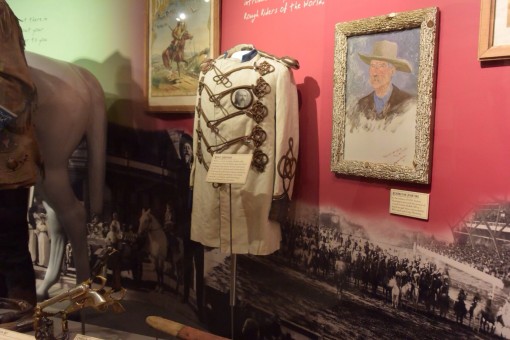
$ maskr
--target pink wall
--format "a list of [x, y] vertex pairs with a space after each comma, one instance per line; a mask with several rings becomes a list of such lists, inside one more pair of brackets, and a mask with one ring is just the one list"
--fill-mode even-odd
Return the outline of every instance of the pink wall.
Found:
[[[221, 51], [240, 43], [251, 43], [260, 49], [278, 56], [288, 55], [300, 60], [301, 68], [294, 73], [301, 97], [300, 124], [301, 142], [296, 200], [324, 207], [334, 206], [352, 217], [356, 216], [386, 225], [401, 224], [431, 231], [449, 232], [449, 225], [453, 225], [480, 201], [492, 201], [509, 198], [510, 186], [510, 61], [481, 64], [477, 59], [478, 31], [480, 0], [424, 0], [406, 1], [398, 0], [378, 1], [368, 0], [346, 1], [331, 0], [311, 1], [316, 6], [304, 7], [306, 0], [222, 0]], [[438, 7], [440, 12], [439, 42], [432, 180], [430, 186], [421, 186], [398, 183], [336, 177], [329, 169], [332, 124], [334, 27], [336, 23], [433, 6]], [[389, 188], [430, 192], [430, 216], [427, 222], [389, 214]], [[262, 16], [269, 9], [279, 9], [287, 4], [286, 12]], [[302, 8], [291, 10], [290, 4], [300, 4]], [[249, 20], [257, 12], [259, 17]]]

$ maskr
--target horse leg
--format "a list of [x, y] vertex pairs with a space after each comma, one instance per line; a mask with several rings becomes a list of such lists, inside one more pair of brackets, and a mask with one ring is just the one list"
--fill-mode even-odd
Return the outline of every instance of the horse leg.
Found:
[[399, 295], [394, 292], [394, 289], [392, 289], [392, 307], [397, 308], [398, 308], [399, 301], [398, 296]]
[[157, 254], [151, 254], [150, 257], [152, 263], [154, 267], [154, 271], [156, 275], [156, 285], [154, 289], [156, 292], [160, 292], [163, 290], [162, 281], [161, 276], [162, 278], [162, 271], [164, 271], [164, 262], [162, 263], [160, 259], [162, 258]]
[[176, 253], [173, 255], [173, 259], [176, 275], [176, 281], [175, 290], [176, 294], [179, 294], [179, 287], [182, 282], [183, 284], [184, 260], [184, 247], [182, 239], [176, 237], [175, 240], [176, 240], [175, 247], [172, 249], [176, 249]]
[[473, 315], [470, 315], [469, 323], [469, 327], [474, 331], [478, 331], [479, 330], [479, 326], [477, 329], [477, 317]]
[[156, 268], [157, 282], [158, 287], [159, 285], [159, 290], [162, 291], [164, 290], [164, 258], [160, 257], [156, 259]]
[[336, 294], [338, 298], [338, 300], [341, 300], [342, 293], [340, 280], [341, 279], [337, 278], [336, 283]]
[[106, 164], [106, 156], [107, 120], [104, 93], [100, 84], [96, 78], [91, 73], [84, 69], [79, 69], [83, 80], [86, 82], [91, 102], [89, 107], [85, 110], [88, 114], [88, 118], [86, 130], [88, 157], [88, 182], [90, 211], [91, 215], [99, 215], [103, 212], [105, 168]]
[[179, 288], [181, 277], [180, 268], [178, 266], [180, 265], [177, 263], [175, 263], [176, 271], [175, 286], [174, 290], [177, 295], [179, 294]]
[[168, 48], [167, 48], [163, 51], [162, 56], [163, 63], [166, 68], [170, 70], [172, 69], [171, 64], [171, 59], [170, 52]]
[[47, 215], [47, 222], [49, 237], [51, 239], [49, 263], [43, 281], [38, 286], [36, 291], [38, 301], [42, 301], [48, 298], [48, 291], [50, 287], [57, 283], [60, 276], [60, 270], [62, 263], [65, 248], [66, 238], [62, 228], [59, 223], [54, 210], [44, 201], [43, 202]]
[[[49, 205], [53, 208], [60, 224], [64, 230], [72, 246], [74, 263], [76, 270], [76, 282], [80, 283], [86, 280], [90, 277], [90, 269], [86, 229], [86, 219], [85, 208], [76, 198], [69, 183], [68, 176], [67, 164], [58, 168], [52, 169], [48, 169], [46, 176], [42, 184], [45, 199]], [[59, 271], [60, 267], [51, 269]]]
[[454, 312], [455, 316], [455, 322], [457, 323], [461, 323], [461, 308], [460, 303], [459, 301], [455, 301], [453, 307]]
[[172, 235], [171, 235], [167, 237], [168, 241], [167, 246], [166, 257], [171, 266], [167, 272], [170, 278], [177, 278], [177, 270], [175, 262], [175, 257], [173, 253], [173, 252], [175, 245], [176, 238]]

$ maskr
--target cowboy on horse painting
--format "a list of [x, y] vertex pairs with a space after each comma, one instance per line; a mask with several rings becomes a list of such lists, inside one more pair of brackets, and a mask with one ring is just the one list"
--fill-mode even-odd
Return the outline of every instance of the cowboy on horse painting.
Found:
[[180, 77], [180, 72], [179, 63], [182, 62], [188, 64], [184, 57], [184, 49], [186, 41], [192, 39], [193, 37], [188, 31], [186, 27], [186, 23], [183, 21], [178, 21], [176, 27], [172, 29], [172, 37], [173, 39], [169, 46], [163, 51], [162, 55], [164, 66], [169, 69], [172, 69], [171, 63], [172, 61], [176, 63], [178, 72]]

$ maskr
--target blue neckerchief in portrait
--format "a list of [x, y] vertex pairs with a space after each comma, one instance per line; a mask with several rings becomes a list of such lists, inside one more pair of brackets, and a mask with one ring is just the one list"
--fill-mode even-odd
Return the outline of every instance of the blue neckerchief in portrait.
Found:
[[376, 112], [379, 114], [382, 112], [392, 93], [393, 89], [393, 85], [392, 84], [389, 90], [386, 94], [385, 96], [381, 97], [377, 96], [375, 92], [374, 93], [374, 104]]

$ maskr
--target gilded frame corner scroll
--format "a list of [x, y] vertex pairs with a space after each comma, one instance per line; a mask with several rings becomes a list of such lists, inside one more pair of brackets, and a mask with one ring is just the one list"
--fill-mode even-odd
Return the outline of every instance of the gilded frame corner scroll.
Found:
[[[434, 7], [339, 23], [335, 27], [334, 80], [333, 97], [333, 123], [331, 157], [331, 171], [343, 175], [426, 184], [430, 184], [435, 81], [439, 11]], [[380, 71], [387, 72], [391, 85], [382, 104], [375, 105], [375, 93], [379, 91], [377, 83], [382, 79]]]

